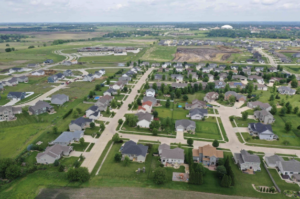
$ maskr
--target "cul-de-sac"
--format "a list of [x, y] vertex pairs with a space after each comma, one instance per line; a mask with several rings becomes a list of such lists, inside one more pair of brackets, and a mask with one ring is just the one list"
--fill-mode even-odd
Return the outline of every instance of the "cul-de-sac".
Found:
[[147, 198], [286, 198], [300, 198], [300, 39], [300, 25], [296, 23], [292, 25], [267, 23], [258, 24], [212, 23], [120, 23], [115, 24], [90, 23], [0, 24], [0, 198]]

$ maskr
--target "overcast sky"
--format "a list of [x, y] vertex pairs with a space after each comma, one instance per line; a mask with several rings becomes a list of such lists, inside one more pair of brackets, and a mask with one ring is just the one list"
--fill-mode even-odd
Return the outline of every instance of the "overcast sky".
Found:
[[0, 16], [0, 22], [159, 22], [204, 21], [299, 21], [300, 13], [300, 0], [0, 0], [0, 5], [1, 9]]

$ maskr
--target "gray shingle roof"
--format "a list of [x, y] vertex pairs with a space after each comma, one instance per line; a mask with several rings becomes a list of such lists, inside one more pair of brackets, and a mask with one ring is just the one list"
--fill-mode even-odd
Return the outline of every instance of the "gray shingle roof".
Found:
[[83, 124], [88, 122], [92, 122], [94, 120], [90, 119], [81, 117], [79, 118], [75, 119], [77, 120], [73, 120], [72, 119], [71, 124], [76, 124], [80, 126]]
[[288, 161], [280, 161], [280, 165], [281, 164], [284, 171], [297, 172], [299, 173], [300, 171], [300, 162], [299, 162], [295, 160], [290, 160]]
[[177, 159], [183, 159], [184, 161], [184, 150], [180, 148], [177, 148], [173, 149], [162, 149], [162, 152], [160, 156], [164, 158]]
[[246, 162], [254, 162], [259, 163], [261, 162], [259, 156], [255, 155], [253, 155], [249, 153], [245, 150], [241, 150], [241, 155], [245, 163]]
[[147, 153], [148, 147], [149, 146], [145, 146], [141, 144], [138, 144], [138, 146], [135, 142], [130, 140], [131, 141], [126, 142], [123, 147], [121, 152], [123, 153], [121, 154], [133, 154], [138, 156], [141, 155], [145, 157]]
[[49, 109], [53, 108], [49, 103], [42, 101], [38, 101], [35, 105], [30, 107], [30, 108], [32, 111], [36, 111], [44, 108], [49, 108]]
[[190, 110], [190, 113], [189, 111], [190, 116], [197, 115], [195, 114], [200, 114], [202, 116], [206, 115], [208, 112], [208, 110], [206, 109], [195, 108], [195, 109]]
[[273, 132], [272, 130], [272, 126], [268, 124], [267, 125], [260, 123], [249, 123], [250, 126], [252, 130], [260, 134], [261, 133], [262, 133], [268, 130], [272, 132]]
[[69, 143], [75, 139], [79, 139], [83, 136], [84, 132], [85, 131], [66, 132], [68, 131], [64, 132], [51, 143]]
[[179, 126], [180, 125], [181, 125], [185, 127], [189, 126], [190, 125], [194, 126], [195, 128], [196, 126], [196, 125], [194, 121], [188, 120], [186, 119], [182, 119], [184, 120], [177, 120], [175, 123], [175, 127]]
[[271, 164], [276, 164], [277, 161], [284, 161], [283, 158], [277, 155], [272, 155], [274, 156], [265, 157], [266, 160]]
[[147, 113], [145, 113], [140, 112], [135, 115], [138, 116], [138, 120], [141, 121], [142, 120], [146, 120], [150, 122], [151, 122], [153, 116], [152, 115], [152, 114], [145, 112]]

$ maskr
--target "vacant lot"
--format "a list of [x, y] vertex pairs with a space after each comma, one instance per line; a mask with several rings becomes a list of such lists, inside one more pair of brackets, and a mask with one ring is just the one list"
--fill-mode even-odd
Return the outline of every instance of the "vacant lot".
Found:
[[190, 62], [209, 61], [224, 61], [228, 59], [232, 53], [239, 53], [240, 51], [241, 50], [224, 47], [211, 48], [207, 47], [209, 48], [177, 48], [177, 51], [175, 55], [175, 59], [172, 61], [185, 62]]
[[155, 45], [147, 50], [145, 54], [140, 58], [143, 60], [155, 61], [160, 62], [171, 61], [174, 59], [177, 47], [171, 46], [157, 46]]

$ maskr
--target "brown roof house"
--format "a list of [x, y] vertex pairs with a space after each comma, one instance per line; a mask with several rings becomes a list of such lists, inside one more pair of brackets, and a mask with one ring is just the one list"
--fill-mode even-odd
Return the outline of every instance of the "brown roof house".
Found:
[[193, 160], [199, 162], [203, 163], [203, 165], [208, 166], [216, 166], [217, 162], [218, 164], [219, 159], [224, 157], [223, 152], [223, 151], [218, 150], [214, 147], [210, 145], [204, 145], [206, 146], [200, 147], [197, 149], [193, 149]]
[[192, 104], [185, 104], [185, 109], [189, 110], [197, 108], [206, 108], [206, 102], [195, 99], [195, 100], [192, 101]]
[[227, 91], [225, 94], [225, 95], [224, 99], [227, 100], [229, 100], [230, 96], [235, 96], [237, 102], [238, 101], [244, 101], [245, 102], [246, 100], [246, 96], [239, 94], [233, 91]]
[[204, 98], [204, 101], [209, 102], [216, 101], [214, 100], [218, 99], [219, 95], [217, 92], [209, 92], [209, 94], [208, 92]]

